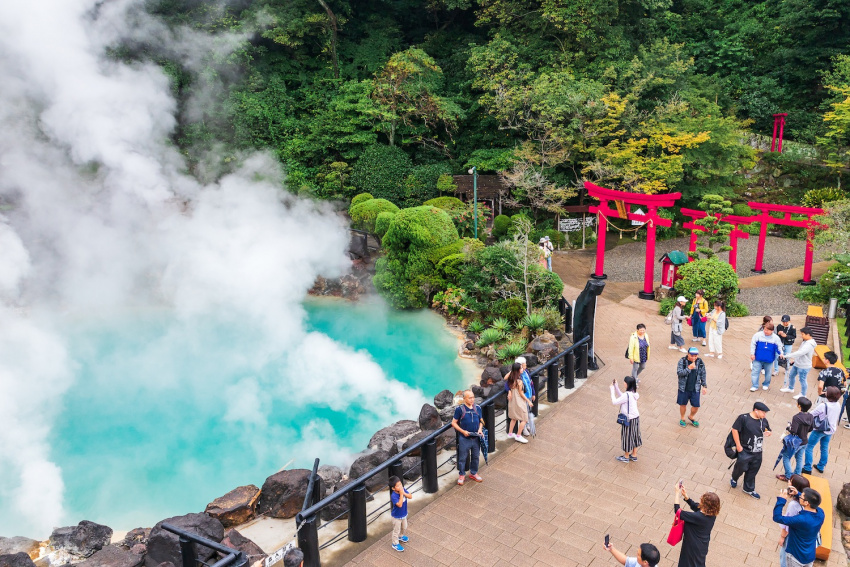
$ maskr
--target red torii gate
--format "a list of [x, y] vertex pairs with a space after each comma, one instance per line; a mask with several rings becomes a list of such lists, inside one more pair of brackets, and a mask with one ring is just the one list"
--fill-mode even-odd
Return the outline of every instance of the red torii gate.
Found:
[[680, 192], [661, 195], [651, 195], [619, 191], [603, 188], [586, 181], [584, 185], [589, 195], [598, 199], [600, 204], [589, 207], [590, 212], [597, 214], [597, 239], [596, 262], [595, 270], [591, 277], [595, 279], [606, 279], [604, 272], [604, 260], [607, 225], [606, 217], [611, 216], [619, 218], [618, 210], [609, 208], [609, 201], [621, 201], [628, 204], [643, 205], [649, 210], [643, 215], [629, 212], [625, 215], [627, 219], [647, 223], [647, 232], [644, 289], [637, 294], [640, 298], [650, 300], [654, 299], [654, 292], [655, 242], [657, 226], [670, 227], [673, 221], [658, 216], [657, 212], [659, 207], [671, 207], [681, 196]]
[[[761, 222], [757, 255], [753, 272], [763, 274], [767, 272], [763, 268], [763, 260], [768, 224], [802, 227], [806, 228], [806, 247], [803, 279], [797, 281], [799, 285], [815, 285], [815, 281], [811, 279], [813, 256], [813, 230], [819, 223], [813, 221], [812, 217], [825, 214], [824, 210], [820, 208], [768, 204], [753, 202], [749, 202], [748, 206], [752, 209], [761, 211], [761, 214], [750, 218], [752, 222]], [[792, 214], [807, 215], [807, 220], [799, 221], [790, 219]], [[775, 218], [769, 215], [772, 211], [784, 213], [783, 218]]]
[[[733, 229], [730, 233], [730, 245], [732, 248], [729, 252], [729, 263], [736, 272], [737, 270], [737, 246], [739, 238], [748, 239], [749, 235], [747, 232], [740, 230], [739, 225], [747, 225], [753, 222], [751, 217], [746, 217], [731, 215], [719, 215], [721, 221], [727, 222], [733, 225]], [[695, 253], [698, 235], [696, 231], [706, 231], [706, 228], [693, 222], [707, 216], [706, 211], [693, 210], [682, 207], [681, 213], [692, 218], [693, 220], [682, 224], [683, 228], [690, 229], [691, 233], [688, 252], [691, 261], [691, 253]]]

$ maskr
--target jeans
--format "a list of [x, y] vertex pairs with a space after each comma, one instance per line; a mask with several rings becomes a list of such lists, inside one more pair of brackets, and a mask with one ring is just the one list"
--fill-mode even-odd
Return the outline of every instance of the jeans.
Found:
[[[783, 448], [782, 460], [784, 468], [784, 475], [789, 478], [794, 474], [800, 474], [803, 467], [804, 455], [807, 445], [801, 445], [794, 454], [790, 454], [785, 450]], [[795, 459], [795, 466], [792, 470], [791, 463], [792, 458]]]
[[829, 446], [832, 436], [824, 432], [816, 431], [812, 431], [809, 436], [808, 443], [806, 446], [804, 470], [811, 472], [813, 461], [813, 452], [816, 445], [820, 444], [820, 458], [817, 464], [818, 469], [825, 469], [828, 460]]
[[796, 364], [794, 364], [786, 375], [786, 387], [789, 389], [794, 390], [796, 377], [799, 375], [801, 384], [801, 395], [805, 397], [808, 389], [807, 378], [810, 368], [804, 368], [800, 367]]
[[787, 537], [779, 549], [779, 563], [780, 567], [787, 567], [786, 555]]
[[548, 271], [552, 272], [552, 260], [551, 256], [550, 256], [546, 258], [547, 267]]
[[632, 362], [632, 369], [631, 376], [637, 379], [640, 373], [644, 370], [646, 366], [646, 362]]
[[[471, 435], [468, 438], [459, 433], [458, 446], [458, 470], [460, 475], [465, 475], [467, 470], [472, 474], [477, 474], [479, 466], [480, 446], [478, 437]], [[467, 458], [471, 450], [471, 457], [468, 469], [467, 468]]]
[[763, 384], [765, 386], [769, 386], [771, 382], [771, 370], [773, 363], [772, 361], [766, 362], [755, 360], [752, 363], [752, 373], [751, 371], [752, 388], [759, 388], [759, 375], [763, 369], [764, 370], [765, 376]]

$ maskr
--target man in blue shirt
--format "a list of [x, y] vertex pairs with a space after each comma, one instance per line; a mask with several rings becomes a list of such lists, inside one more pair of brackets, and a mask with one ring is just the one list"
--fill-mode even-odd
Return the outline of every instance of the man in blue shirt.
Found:
[[824, 513], [819, 507], [821, 496], [815, 489], [807, 488], [800, 493], [799, 500], [802, 509], [797, 516], [783, 516], [782, 511], [786, 501], [785, 494], [796, 495], [796, 489], [790, 487], [780, 491], [773, 513], [773, 521], [788, 526], [789, 530], [786, 545], [787, 563], [788, 567], [812, 567], [815, 557], [818, 536], [825, 519]]
[[458, 464], [459, 475], [457, 483], [463, 486], [467, 470], [467, 457], [471, 451], [469, 466], [470, 478], [481, 483], [483, 479], [478, 473], [480, 450], [479, 438], [482, 434], [484, 425], [482, 409], [474, 403], [475, 397], [471, 390], [466, 390], [463, 394], [464, 403], [456, 408], [451, 425], [459, 433], [458, 440], [458, 449], [459, 453]]

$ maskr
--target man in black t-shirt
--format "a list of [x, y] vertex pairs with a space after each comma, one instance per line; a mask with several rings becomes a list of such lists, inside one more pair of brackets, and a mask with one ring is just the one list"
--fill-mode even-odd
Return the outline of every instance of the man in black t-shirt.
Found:
[[839, 368], [834, 366], [838, 360], [837, 353], [829, 351], [824, 354], [823, 359], [827, 367], [818, 374], [818, 396], [817, 403], [826, 402], [825, 392], [827, 387], [833, 386], [841, 390], [844, 380], [844, 372]]
[[756, 402], [751, 413], [739, 415], [732, 427], [731, 433], [734, 440], [738, 454], [730, 482], [732, 488], [737, 487], [738, 480], [743, 473], [744, 477], [743, 492], [759, 500], [760, 496], [755, 490], [755, 480], [762, 462], [762, 458], [764, 437], [771, 436], [771, 429], [766, 419], [766, 415], [770, 410], [763, 402]]

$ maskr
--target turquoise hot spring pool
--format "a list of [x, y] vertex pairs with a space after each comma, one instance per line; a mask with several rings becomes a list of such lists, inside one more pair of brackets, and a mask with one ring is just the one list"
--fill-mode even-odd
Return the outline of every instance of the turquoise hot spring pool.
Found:
[[[270, 349], [257, 331], [211, 319], [180, 321], [167, 311], [155, 311], [112, 318], [74, 319], [64, 330], [76, 377], [51, 428], [51, 459], [62, 469], [66, 526], [84, 519], [106, 524], [119, 531], [152, 524], [166, 517], [203, 510], [207, 503], [237, 486], [251, 483], [260, 486], [265, 478], [285, 466], [309, 468], [315, 456], [328, 464], [343, 464], [350, 455], [363, 449], [373, 431], [398, 419], [415, 418], [418, 406], [443, 389], [459, 390], [465, 382], [457, 354], [457, 342], [438, 315], [428, 312], [395, 312], [380, 304], [311, 299], [304, 303], [306, 330], [327, 335], [352, 355], [340, 364], [340, 373], [314, 371], [311, 364], [292, 364], [285, 344]], [[13, 518], [0, 519], [0, 535], [46, 536], [42, 534], [16, 534]], [[379, 397], [384, 389], [394, 392], [389, 399]], [[347, 392], [360, 392], [348, 400]]]

